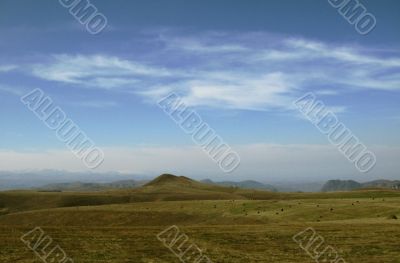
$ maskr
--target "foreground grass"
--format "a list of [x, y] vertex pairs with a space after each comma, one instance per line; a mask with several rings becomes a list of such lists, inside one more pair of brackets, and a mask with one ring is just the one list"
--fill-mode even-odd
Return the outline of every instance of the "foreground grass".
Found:
[[[400, 262], [398, 244], [400, 239], [399, 224], [366, 223], [360, 224], [349, 223], [345, 224], [304, 224], [282, 225], [278, 224], [264, 225], [210, 226], [188, 226], [180, 228], [215, 262], [313, 262], [292, 240], [293, 233], [298, 232], [309, 226], [313, 226], [325, 239], [327, 243], [335, 248], [347, 262]], [[99, 228], [91, 227], [71, 227], [57, 228], [45, 227], [44, 230], [77, 262], [181, 262], [174, 255], [157, 240], [155, 235], [164, 229], [159, 227], [103, 227]], [[19, 240], [19, 235], [31, 229], [22, 227], [10, 228], [0, 227], [1, 247], [0, 258], [1, 262], [40, 262], [32, 252]]]
[[41, 227], [77, 262], [180, 262], [155, 236], [169, 225], [176, 225], [215, 262], [314, 262], [292, 239], [292, 236], [308, 227], [314, 227], [317, 232], [325, 238], [326, 244], [334, 247], [347, 262], [384, 263], [400, 262], [400, 220], [392, 219], [394, 215], [400, 218], [400, 198], [397, 193], [372, 191], [341, 194], [289, 194], [280, 199], [275, 198], [268, 200], [217, 200], [167, 201], [124, 203], [108, 205], [44, 208], [37, 205], [35, 210], [18, 209], [17, 211], [0, 216], [0, 262], [42, 262], [19, 240], [22, 234], [37, 226]]

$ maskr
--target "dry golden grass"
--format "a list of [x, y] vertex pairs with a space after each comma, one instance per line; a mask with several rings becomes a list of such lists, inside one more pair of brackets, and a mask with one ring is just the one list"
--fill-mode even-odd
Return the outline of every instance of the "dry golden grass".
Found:
[[389, 263], [400, 262], [400, 220], [393, 219], [393, 214], [400, 218], [400, 192], [376, 190], [339, 193], [275, 193], [209, 186], [185, 181], [183, 186], [179, 183], [164, 183], [149, 185], [141, 189], [96, 193], [41, 193], [29, 191], [0, 192], [0, 262], [42, 262], [19, 240], [22, 234], [37, 226], [41, 227], [77, 262], [181, 262], [155, 236], [169, 225], [176, 225], [215, 262], [314, 262], [291, 238], [307, 227], [314, 227], [319, 234], [325, 238], [326, 244], [334, 247], [347, 262], [380, 263]]

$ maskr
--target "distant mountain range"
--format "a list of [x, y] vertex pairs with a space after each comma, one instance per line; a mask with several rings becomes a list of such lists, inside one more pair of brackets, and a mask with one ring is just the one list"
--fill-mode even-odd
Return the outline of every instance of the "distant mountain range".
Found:
[[256, 189], [272, 191], [276, 192], [277, 190], [274, 186], [266, 184], [251, 180], [247, 180], [239, 182], [229, 181], [215, 182], [209, 179], [206, 179], [201, 181], [203, 183], [228, 187], [236, 187], [246, 189]]
[[76, 182], [103, 183], [109, 183], [117, 181], [134, 180], [149, 180], [147, 176], [139, 174], [131, 174], [115, 172], [108, 172], [104, 173], [94, 172], [74, 172], [55, 170], [41, 170], [39, 171], [0, 171], [0, 190], [25, 189], [38, 188], [46, 185]]
[[[122, 189], [137, 188], [145, 185], [150, 186], [154, 184], [166, 183], [171, 184], [182, 185], [192, 180], [184, 176], [178, 177], [170, 175], [164, 175], [157, 178], [150, 182], [143, 180], [139, 181], [133, 180], [123, 180], [107, 183], [74, 182], [66, 183], [60, 183], [48, 184], [34, 189], [42, 191], [103, 191], [117, 189]], [[369, 182], [361, 183], [351, 180], [329, 180], [322, 186], [321, 190], [322, 192], [343, 191], [349, 191], [358, 189], [369, 188], [400, 189], [400, 181], [381, 180], [377, 180]], [[199, 181], [204, 184], [225, 187], [229, 187], [245, 189], [250, 189], [270, 191], [275, 192], [282, 191], [282, 189], [275, 187], [271, 185], [252, 180], [247, 180], [238, 182], [232, 181], [227, 181], [215, 182], [210, 179], [207, 179]]]
[[[42, 191], [60, 191], [77, 192], [104, 191], [116, 189], [135, 189], [144, 185], [150, 181], [149, 177], [141, 175], [114, 173], [74, 173], [70, 172], [47, 170], [49, 171], [31, 172], [4, 172], [0, 171], [0, 191], [4, 190], [21, 189], [32, 189]], [[349, 191], [357, 189], [368, 188], [400, 189], [400, 180], [377, 180], [365, 183], [361, 183], [351, 180], [332, 180], [325, 182], [300, 182], [296, 181], [290, 182], [274, 182], [274, 185], [259, 182], [254, 180], [246, 180], [237, 182], [233, 181], [226, 181], [216, 182], [210, 179], [206, 179], [199, 182], [212, 186], [246, 189], [263, 190], [273, 192], [321, 192], [336, 191]], [[182, 186], [181, 181], [177, 182], [177, 178], [181, 180], [189, 178], [181, 176], [169, 178], [163, 175], [162, 180], [168, 179], [169, 184], [177, 183]], [[183, 181], [188, 182], [188, 180]]]
[[144, 185], [147, 181], [124, 180], [108, 183], [90, 183], [80, 182], [62, 183], [48, 184], [38, 188], [35, 190], [44, 191], [103, 191], [117, 189], [123, 189], [136, 188]]
[[348, 191], [357, 189], [370, 188], [377, 188], [394, 189], [399, 190], [400, 188], [400, 181], [396, 180], [393, 181], [389, 180], [377, 180], [364, 183], [360, 183], [352, 180], [331, 180], [327, 182], [324, 185], [321, 190], [322, 192], [341, 191]]
[[[164, 183], [180, 185], [184, 184], [186, 181], [186, 184], [192, 180], [184, 176], [178, 177], [171, 175], [166, 174], [151, 181], [122, 180], [114, 182], [108, 183], [101, 183], [81, 182], [57, 183], [49, 184], [39, 187], [35, 188], [35, 190], [44, 191], [101, 191], [117, 189], [122, 189], [135, 188], [140, 187], [144, 185], [150, 186], [156, 184]], [[253, 180], [249, 180], [238, 182], [231, 181], [215, 182], [209, 179], [206, 179], [199, 182], [206, 184], [218, 186], [229, 187], [233, 187], [245, 189], [253, 189], [273, 191], [276, 192], [277, 190], [274, 186], [261, 183]]]

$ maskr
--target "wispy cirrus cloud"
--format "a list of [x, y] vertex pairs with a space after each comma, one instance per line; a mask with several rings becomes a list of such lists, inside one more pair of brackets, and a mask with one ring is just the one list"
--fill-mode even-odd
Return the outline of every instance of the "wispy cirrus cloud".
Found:
[[296, 50], [301, 50], [302, 59], [320, 59], [324, 58], [331, 59], [338, 62], [346, 62], [363, 66], [368, 66], [372, 65], [379, 66], [387, 68], [396, 67], [400, 67], [400, 58], [384, 58], [378, 57], [367, 53], [375, 53], [366, 49], [363, 52], [359, 51], [360, 47], [355, 47], [343, 45], [344, 46], [336, 46], [314, 41], [310, 41], [303, 39], [290, 39], [284, 42], [290, 47], [292, 47]]
[[[149, 50], [153, 55], [141, 60], [130, 59], [102, 54], [94, 55], [55, 55], [49, 62], [32, 65], [30, 71], [32, 75], [42, 79], [87, 88], [97, 88], [130, 92], [154, 101], [172, 91], [180, 94], [188, 105], [233, 109], [258, 110], [280, 109], [286, 110], [291, 108], [290, 102], [301, 94], [311, 90], [320, 94], [334, 96], [344, 92], [354, 92], [367, 89], [372, 90], [400, 91], [400, 58], [394, 52], [387, 52], [368, 47], [358, 47], [348, 44], [330, 44], [302, 38], [285, 37], [262, 33], [239, 34], [226, 32], [215, 32], [193, 35], [166, 31], [160, 35], [147, 37], [159, 42], [161, 48]], [[343, 110], [344, 105], [332, 105], [332, 107]]]
[[198, 76], [193, 76], [193, 79], [186, 80], [168, 85], [163, 85], [150, 90], [141, 92], [140, 94], [148, 97], [159, 97], [164, 96], [170, 92], [177, 92], [181, 94], [183, 102], [191, 106], [207, 106], [215, 108], [223, 107], [233, 109], [261, 110], [265, 110], [266, 105], [271, 108], [286, 108], [290, 103], [289, 97], [292, 89], [290, 81], [285, 78], [284, 74], [278, 72], [274, 72], [267, 74], [254, 76], [240, 75], [233, 72], [199, 72]]
[[60, 55], [54, 55], [50, 63], [42, 64], [36, 64], [31, 66], [31, 73], [35, 76], [45, 80], [54, 81], [70, 84], [108, 89], [122, 87], [133, 84], [144, 78], [161, 77], [172, 76], [174, 72], [170, 72], [167, 68], [149, 66], [142, 63], [138, 63], [113, 56], [101, 55], [71, 55], [64, 54]]
[[85, 101], [78, 101], [70, 102], [67, 104], [74, 106], [82, 107], [87, 108], [91, 108], [98, 109], [102, 108], [117, 107], [119, 104], [117, 102], [113, 101], [92, 100], [87, 100]]
[[0, 72], [7, 72], [12, 71], [18, 68], [18, 66], [16, 65], [0, 65]]
[[21, 96], [26, 93], [26, 90], [19, 87], [12, 86], [8, 85], [0, 84], [0, 92], [2, 92], [17, 96]]

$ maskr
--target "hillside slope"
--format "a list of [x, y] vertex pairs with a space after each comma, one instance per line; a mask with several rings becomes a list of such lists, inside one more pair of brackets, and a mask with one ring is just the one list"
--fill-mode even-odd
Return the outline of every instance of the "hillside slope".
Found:
[[0, 216], [2, 215], [26, 211], [59, 208], [91, 206], [101, 206], [115, 204], [124, 204], [148, 202], [161, 201], [190, 201], [213, 200], [273, 200], [277, 201], [301, 199], [305, 200], [314, 199], [366, 198], [381, 197], [400, 197], [400, 191], [392, 190], [376, 190], [329, 193], [281, 193], [267, 191], [243, 189], [205, 184], [185, 177], [170, 175], [162, 175], [143, 186], [138, 188], [95, 192], [53, 192], [31, 191], [10, 191], [0, 192]]

